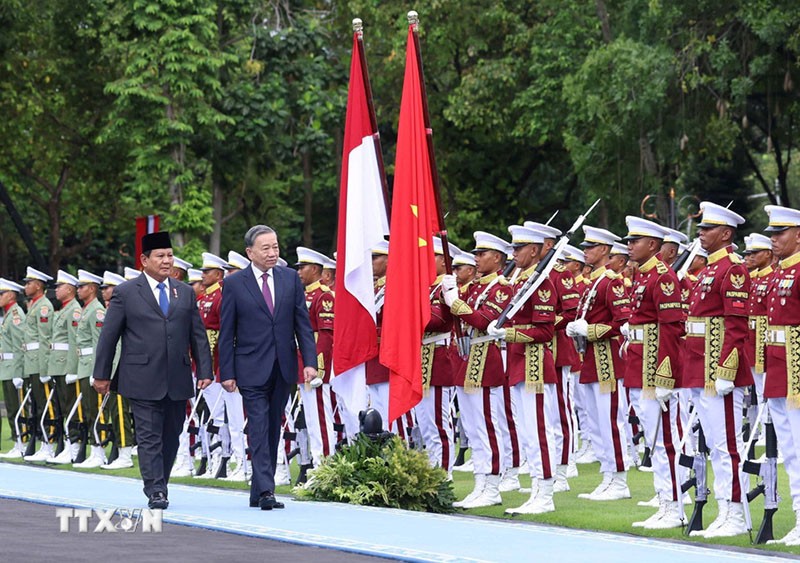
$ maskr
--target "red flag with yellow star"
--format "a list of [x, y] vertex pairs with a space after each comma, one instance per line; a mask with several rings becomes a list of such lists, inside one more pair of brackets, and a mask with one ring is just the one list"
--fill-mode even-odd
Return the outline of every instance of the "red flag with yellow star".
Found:
[[390, 242], [387, 269], [380, 356], [380, 362], [390, 370], [389, 421], [395, 420], [415, 406], [422, 399], [421, 354], [421, 342], [424, 330], [430, 319], [429, 289], [436, 276], [432, 238], [438, 230], [438, 217], [424, 115], [422, 80], [412, 28], [409, 25], [404, 83], [401, 101], [392, 204]]

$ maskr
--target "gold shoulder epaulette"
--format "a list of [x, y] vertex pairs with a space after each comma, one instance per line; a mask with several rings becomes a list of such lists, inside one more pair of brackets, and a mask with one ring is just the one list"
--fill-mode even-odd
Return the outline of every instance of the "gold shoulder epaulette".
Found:
[[656, 264], [657, 272], [660, 275], [662, 275], [669, 271], [669, 267], [664, 263], [660, 261]]
[[553, 266], [553, 270], [557, 272], [562, 272], [566, 270], [566, 268], [563, 264], [557, 263]]
[[613, 280], [621, 278], [623, 276], [620, 274], [618, 274], [609, 269], [605, 270], [605, 274], [608, 278]]
[[731, 262], [731, 263], [736, 264], [742, 264], [743, 260], [736, 254], [732, 253], [728, 255]]

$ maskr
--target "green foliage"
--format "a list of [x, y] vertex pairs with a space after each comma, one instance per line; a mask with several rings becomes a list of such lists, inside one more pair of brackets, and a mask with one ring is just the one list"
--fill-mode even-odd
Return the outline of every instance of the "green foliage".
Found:
[[395, 436], [383, 442], [372, 440], [361, 434], [354, 443], [343, 448], [325, 461], [311, 473], [311, 477], [305, 487], [297, 492], [300, 499], [341, 502], [364, 505], [398, 508], [439, 513], [453, 512], [452, 503], [455, 499], [451, 483], [447, 479], [446, 473], [440, 468], [431, 468], [427, 456], [418, 450], [407, 449], [401, 439]]

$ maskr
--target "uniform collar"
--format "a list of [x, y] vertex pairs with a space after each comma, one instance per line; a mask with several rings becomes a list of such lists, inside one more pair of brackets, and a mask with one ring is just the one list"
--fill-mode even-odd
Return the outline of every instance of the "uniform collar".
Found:
[[730, 254], [731, 250], [729, 246], [720, 249], [714, 252], [708, 256], [708, 264], [710, 265], [715, 263], [719, 261]]
[[757, 277], [761, 278], [769, 275], [773, 272], [773, 268], [771, 264], [765, 268], [758, 271], [757, 273]]
[[34, 304], [43, 297], [44, 297], [44, 294], [41, 295], [31, 300], [30, 304], [32, 305]]
[[595, 281], [606, 273], [607, 269], [605, 266], [604, 266], [592, 271], [590, 274], [589, 278], [591, 281]]
[[574, 277], [574, 282], [577, 283], [583, 283], [584, 279], [583, 275], [584, 274], [580, 273], [575, 276]]
[[435, 285], [441, 284], [443, 280], [444, 274], [437, 276], [433, 283]]
[[83, 309], [85, 309], [92, 303], [98, 299], [95, 297], [94, 297], [88, 301], [83, 305]]
[[495, 280], [499, 275], [498, 271], [493, 273], [482, 276], [478, 281], [479, 284], [484, 285], [488, 284]]
[[322, 285], [320, 280], [318, 280], [306, 286], [305, 287], [305, 292], [310, 293], [317, 289]]
[[216, 282], [212, 285], [205, 289], [205, 295], [209, 295], [220, 289], [221, 286], [219, 282]]
[[800, 251], [787, 258], [779, 262], [781, 269], [786, 269], [794, 266], [800, 263]]
[[7, 313], [13, 306], [17, 304], [16, 300], [14, 301], [13, 301], [4, 307], [4, 311]]
[[71, 303], [74, 299], [75, 298], [71, 298], [67, 300], [62, 302], [62, 309], [64, 308]]
[[647, 273], [656, 266], [660, 259], [657, 253], [649, 259], [643, 264], [639, 268], [640, 273]]

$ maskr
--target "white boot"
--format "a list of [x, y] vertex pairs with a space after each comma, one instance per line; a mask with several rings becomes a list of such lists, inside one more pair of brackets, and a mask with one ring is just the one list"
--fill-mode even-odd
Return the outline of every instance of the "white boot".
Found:
[[291, 484], [291, 478], [289, 468], [287, 464], [283, 463], [279, 463], [276, 467], [275, 476], [274, 478], [276, 486], [287, 485]]
[[593, 496], [598, 494], [606, 490], [611, 481], [613, 477], [613, 473], [609, 472], [604, 472], [602, 482], [590, 493], [582, 493], [578, 494], [578, 498], [585, 499], [589, 499]]
[[730, 537], [747, 533], [749, 530], [744, 515], [744, 505], [740, 502], [735, 502], [725, 501], [728, 505], [727, 515], [725, 520], [717, 529], [706, 531], [705, 538]]
[[657, 493], [654, 498], [646, 502], [639, 502], [638, 506], [653, 506], [650, 504], [654, 499], [658, 510], [658, 511], [650, 517], [643, 521], [632, 522], [632, 527], [637, 528], [645, 528], [647, 525], [657, 521], [663, 516], [666, 508], [666, 503], [660, 499], [659, 495]]
[[686, 518], [682, 502], [678, 501], [664, 501], [664, 510], [661, 518], [656, 521], [648, 523], [644, 526], [647, 529], [663, 529], [680, 528], [686, 524]]
[[72, 465], [75, 468], [97, 468], [106, 463], [105, 454], [103, 448], [99, 446], [91, 445], [91, 454], [84, 462]]
[[593, 463], [598, 461], [598, 460], [595, 454], [590, 440], [583, 440], [581, 447], [579, 451], [575, 457], [575, 464], [588, 464]]
[[45, 461], [48, 459], [53, 457], [53, 449], [51, 444], [47, 443], [43, 443], [38, 451], [34, 454], [30, 456], [25, 456], [23, 461], [32, 462], [36, 462]]
[[538, 489], [540, 485], [540, 480], [532, 474], [531, 476], [531, 487], [530, 496], [527, 501], [518, 507], [510, 507], [505, 510], [505, 514], [514, 515], [523, 513], [522, 510], [527, 508], [527, 506], [533, 502], [535, 498], [538, 493]]
[[504, 473], [500, 482], [499, 489], [500, 492], [507, 492], [518, 491], [521, 487], [518, 476], [518, 468], [508, 468]]
[[646, 501], [641, 501], [637, 502], [637, 506], [657, 508], [660, 507], [659, 496], [657, 493], [650, 500]]
[[714, 531], [722, 525], [726, 521], [730, 502], [721, 500], [718, 503], [719, 512], [717, 516], [708, 527], [703, 530], [694, 530], [690, 532], [690, 537], [703, 537], [707, 534]]
[[80, 447], [80, 443], [70, 443], [69, 446], [64, 448], [61, 453], [54, 457], [49, 458], [46, 462], [50, 464], [71, 464], [78, 454]]
[[19, 447], [17, 443], [15, 442], [13, 447], [7, 452], [0, 454], [0, 459], [19, 459], [23, 457], [23, 451]]
[[500, 479], [500, 475], [486, 475], [485, 480], [485, 485], [481, 494], [476, 498], [469, 502], [465, 502], [462, 507], [466, 509], [485, 507], [502, 504], [502, 500], [499, 489]]
[[[229, 462], [227, 476], [220, 480], [235, 482], [247, 482], [246, 461], [242, 461], [237, 458], [232, 457]], [[235, 462], [235, 468], [234, 465], [234, 460]]]
[[578, 477], [579, 473], [578, 472], [577, 466], [574, 459], [575, 455], [574, 454], [570, 456], [569, 462], [567, 466], [567, 471], [566, 475], [569, 480], [573, 478]]
[[111, 470], [131, 468], [134, 466], [131, 457], [131, 447], [124, 447], [119, 449], [118, 457], [111, 463], [101, 465], [101, 469]]
[[553, 497], [555, 478], [544, 480], [540, 480], [536, 491], [527, 502], [515, 510], [515, 514], [541, 514], [555, 511]]
[[453, 471], [466, 472], [474, 472], [474, 467], [472, 459], [468, 459], [463, 464], [453, 467]]
[[202, 474], [192, 476], [196, 479], [214, 479], [216, 475], [220, 465], [222, 461], [221, 456], [217, 450], [209, 456], [206, 472]]
[[787, 534], [783, 538], [775, 540], [769, 540], [767, 544], [781, 544], [789, 546], [796, 546], [800, 545], [800, 510], [795, 510], [796, 518], [796, 526]]
[[465, 503], [472, 501], [480, 496], [486, 484], [486, 474], [475, 474], [474, 477], [475, 480], [473, 489], [463, 500], [454, 502], [453, 506], [457, 508], [463, 508]]
[[176, 459], [169, 477], [191, 477], [194, 473], [194, 466], [192, 458], [190, 455], [183, 454], [179, 454]]
[[570, 491], [570, 487], [567, 478], [568, 465], [558, 465], [556, 470], [555, 481], [553, 488], [553, 492], [557, 493]]
[[579, 498], [587, 498], [594, 501], [609, 501], [626, 499], [631, 497], [630, 491], [627, 484], [627, 471], [608, 473], [611, 479], [607, 481], [604, 473], [604, 482], [607, 485], [602, 489], [603, 483], [593, 492], [588, 496], [579, 495]]

